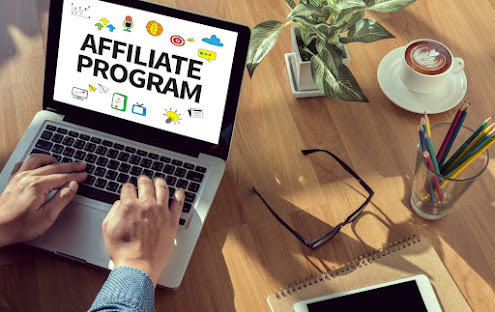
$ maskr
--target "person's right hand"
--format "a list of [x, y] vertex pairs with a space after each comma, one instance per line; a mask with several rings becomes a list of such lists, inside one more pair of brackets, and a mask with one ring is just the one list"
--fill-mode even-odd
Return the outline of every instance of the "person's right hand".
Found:
[[115, 268], [121, 266], [131, 266], [142, 270], [150, 276], [155, 286], [163, 269], [167, 263], [174, 246], [174, 241], [185, 197], [184, 191], [180, 188], [175, 192], [173, 201], [168, 206], [169, 190], [167, 184], [162, 178], [155, 178], [152, 182], [147, 176], [138, 176], [138, 192], [131, 183], [126, 183], [122, 188], [120, 200], [116, 201], [107, 215], [102, 225], [104, 239], [107, 251], [114, 264]]

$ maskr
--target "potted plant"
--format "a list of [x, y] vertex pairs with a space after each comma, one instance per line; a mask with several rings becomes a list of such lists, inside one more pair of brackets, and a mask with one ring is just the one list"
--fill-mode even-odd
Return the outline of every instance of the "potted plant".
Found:
[[369, 10], [383, 12], [392, 12], [408, 6], [417, 0], [300, 0], [298, 5], [292, 0], [284, 0], [291, 10], [285, 23], [274, 20], [265, 21], [255, 26], [252, 31], [246, 67], [251, 78], [255, 69], [272, 48], [276, 42], [281, 30], [288, 25], [295, 24], [292, 34], [292, 47], [298, 58], [296, 65], [301, 68], [296, 69], [296, 77], [299, 81], [306, 76], [310, 75], [317, 88], [327, 96], [339, 100], [368, 102], [366, 98], [344, 60], [347, 56], [346, 43], [361, 42], [367, 43], [395, 37], [373, 19], [364, 18], [364, 11]]

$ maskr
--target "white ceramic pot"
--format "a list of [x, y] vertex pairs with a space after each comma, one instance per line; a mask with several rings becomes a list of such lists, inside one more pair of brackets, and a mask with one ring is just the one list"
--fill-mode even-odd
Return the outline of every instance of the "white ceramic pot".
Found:
[[[308, 91], [318, 89], [313, 80], [311, 72], [311, 61], [303, 61], [298, 47], [297, 40], [300, 36], [300, 29], [297, 27], [291, 27], [291, 48], [293, 53], [295, 53], [294, 76], [297, 90], [302, 91]], [[350, 58], [346, 45], [345, 48], [345, 52], [346, 56], [343, 60], [343, 64], [347, 66], [350, 62]]]

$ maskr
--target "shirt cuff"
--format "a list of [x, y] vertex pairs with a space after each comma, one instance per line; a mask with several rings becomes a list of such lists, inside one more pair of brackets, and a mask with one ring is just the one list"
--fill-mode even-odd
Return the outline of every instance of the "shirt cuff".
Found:
[[105, 283], [102, 287], [93, 304], [89, 312], [113, 310], [117, 309], [119, 311], [124, 309], [126, 310], [148, 312], [155, 311], [154, 300], [154, 286], [152, 280], [148, 274], [134, 267], [120, 266], [111, 271]]

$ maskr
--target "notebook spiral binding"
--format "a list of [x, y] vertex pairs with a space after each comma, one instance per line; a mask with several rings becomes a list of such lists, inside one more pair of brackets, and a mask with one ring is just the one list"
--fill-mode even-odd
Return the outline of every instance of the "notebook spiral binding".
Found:
[[387, 255], [422, 241], [420, 237], [412, 234], [412, 236], [390, 243], [377, 250], [372, 251], [355, 258], [348, 262], [340, 266], [335, 266], [325, 272], [318, 274], [312, 274], [300, 280], [293, 282], [286, 286], [281, 288], [273, 294], [279, 299], [289, 296], [300, 290], [315, 284], [330, 280], [349, 271], [365, 266], [379, 258], [387, 256]]

